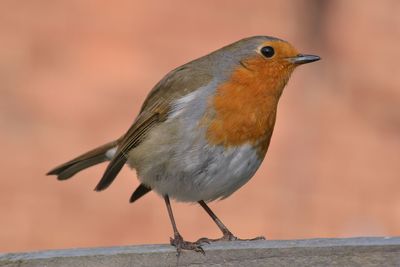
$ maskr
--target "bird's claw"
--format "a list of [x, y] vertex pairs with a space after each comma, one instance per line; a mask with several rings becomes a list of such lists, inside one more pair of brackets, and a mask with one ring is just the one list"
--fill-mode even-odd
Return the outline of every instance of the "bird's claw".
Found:
[[174, 238], [170, 238], [170, 244], [176, 247], [177, 252], [177, 256], [179, 257], [182, 250], [191, 250], [193, 251], [203, 253], [201, 254], [205, 255], [205, 251], [204, 250], [201, 246], [201, 243], [197, 242], [191, 242], [183, 240], [182, 236], [178, 235], [177, 234]]
[[203, 238], [198, 239], [195, 243], [199, 244], [200, 245], [205, 244], [209, 244], [213, 241], [210, 239], [205, 237]]
[[257, 237], [256, 237], [252, 239], [246, 239], [249, 241], [266, 240], [267, 239], [263, 236], [259, 236]]
[[195, 243], [201, 244], [203, 243], [207, 243], [209, 244], [213, 242], [226, 241], [250, 241], [265, 240], [266, 238], [262, 236], [260, 236], [250, 239], [241, 239], [235, 236], [231, 233], [225, 233], [221, 238], [215, 239], [206, 238], [206, 237], [198, 239]]

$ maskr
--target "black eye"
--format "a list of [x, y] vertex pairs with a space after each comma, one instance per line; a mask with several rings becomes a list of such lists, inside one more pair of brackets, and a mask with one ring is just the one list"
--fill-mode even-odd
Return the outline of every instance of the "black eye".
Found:
[[266, 47], [262, 47], [261, 50], [260, 50], [263, 55], [267, 58], [271, 58], [275, 53], [274, 49], [272, 48], [274, 47], [268, 46], [264, 46]]

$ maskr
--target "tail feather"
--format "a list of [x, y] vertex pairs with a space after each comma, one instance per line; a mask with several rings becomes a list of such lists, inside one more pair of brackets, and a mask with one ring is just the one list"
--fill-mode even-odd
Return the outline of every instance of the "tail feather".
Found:
[[107, 167], [101, 179], [95, 188], [95, 191], [101, 191], [107, 188], [113, 182], [120, 171], [124, 165], [127, 159], [126, 158], [123, 154], [119, 153], [113, 158]]
[[97, 164], [110, 160], [110, 159], [107, 155], [107, 151], [117, 146], [118, 140], [108, 143], [85, 153], [84, 154], [53, 169], [48, 172], [47, 175], [57, 175], [57, 180], [65, 180], [70, 178], [78, 172], [82, 170]]
[[140, 184], [137, 188], [132, 195], [130, 199], [130, 203], [132, 203], [134, 202], [152, 190], [151, 188], [143, 184]]

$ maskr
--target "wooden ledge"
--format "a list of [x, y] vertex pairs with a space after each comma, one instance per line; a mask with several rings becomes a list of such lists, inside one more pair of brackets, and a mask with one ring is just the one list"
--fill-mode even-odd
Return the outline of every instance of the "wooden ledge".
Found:
[[[330, 239], [286, 240], [222, 242], [203, 246], [206, 253], [205, 257], [199, 253], [184, 251], [179, 258], [179, 266], [400, 266], [400, 237], [361, 237], [360, 238]], [[131, 266], [177, 266], [177, 259], [175, 249], [169, 245], [138, 245], [134, 246], [56, 250], [25, 253], [16, 253], [0, 254], [0, 266], [14, 267], [37, 266], [57, 267], [76, 266], [90, 267]]]

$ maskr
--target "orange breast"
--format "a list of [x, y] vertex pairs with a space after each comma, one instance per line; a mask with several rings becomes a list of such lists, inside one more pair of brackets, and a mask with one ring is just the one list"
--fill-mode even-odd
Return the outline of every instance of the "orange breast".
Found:
[[276, 110], [279, 98], [292, 70], [274, 62], [269, 62], [261, 57], [255, 57], [242, 63], [233, 73], [230, 79], [218, 87], [216, 91], [216, 95], [211, 100], [210, 104], [215, 112], [213, 116], [207, 113], [205, 119], [212, 117], [212, 119], [208, 119], [207, 139], [210, 143], [227, 147], [232, 146], [236, 146], [249, 143], [255, 146], [260, 153], [264, 156], [269, 144], [269, 141], [274, 127], [276, 115]]

